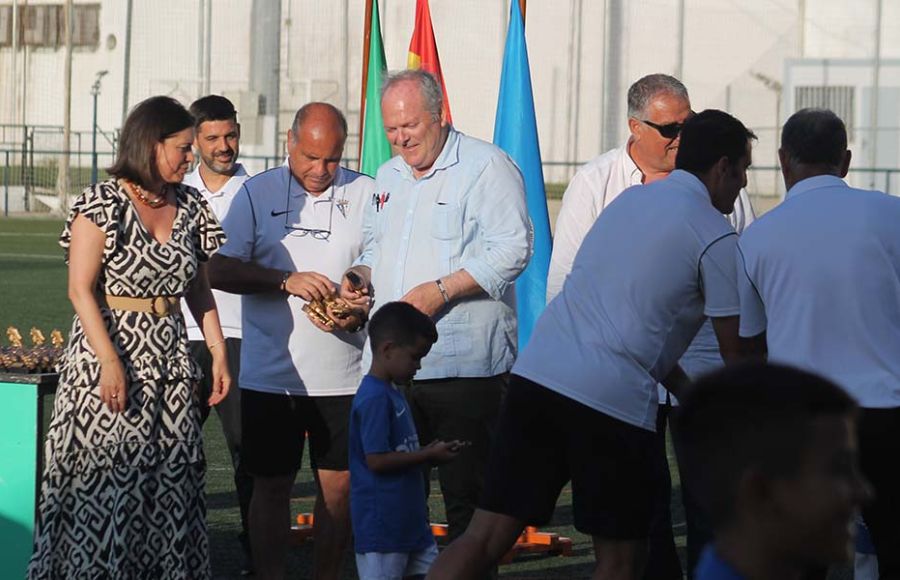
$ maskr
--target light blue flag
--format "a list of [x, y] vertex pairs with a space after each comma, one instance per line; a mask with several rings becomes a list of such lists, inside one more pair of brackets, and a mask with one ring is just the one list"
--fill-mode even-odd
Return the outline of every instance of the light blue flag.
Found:
[[519, 349], [527, 344], [535, 324], [546, 304], [546, 288], [552, 244], [536, 122], [533, 95], [523, 19], [518, 0], [512, 0], [511, 5], [494, 132], [494, 143], [508, 153], [520, 168], [524, 177], [527, 207], [534, 229], [534, 253], [530, 263], [515, 283], [517, 300]]

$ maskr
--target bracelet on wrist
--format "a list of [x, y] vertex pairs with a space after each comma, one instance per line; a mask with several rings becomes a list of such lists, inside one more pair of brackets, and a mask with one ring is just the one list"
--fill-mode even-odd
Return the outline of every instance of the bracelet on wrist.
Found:
[[207, 345], [208, 350], [211, 352], [215, 348], [225, 343], [225, 339], [222, 339], [222, 340], [215, 342], [212, 344]]
[[283, 292], [286, 292], [286, 285], [288, 281], [292, 274], [292, 272], [285, 271], [283, 274], [281, 282], [279, 286], [279, 290]]
[[450, 299], [447, 291], [441, 279], [439, 277], [435, 282], [441, 294], [446, 306], [450, 303]]

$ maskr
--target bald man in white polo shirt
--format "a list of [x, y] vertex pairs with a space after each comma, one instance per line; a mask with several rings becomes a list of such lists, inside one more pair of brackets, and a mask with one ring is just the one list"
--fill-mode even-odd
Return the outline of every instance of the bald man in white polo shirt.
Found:
[[[848, 173], [851, 156], [844, 124], [831, 110], [803, 109], [790, 117], [783, 128], [779, 155], [787, 191], [786, 200], [748, 228], [739, 244], [743, 267], [739, 276], [741, 303], [740, 335], [766, 338], [769, 359], [819, 373], [844, 387], [863, 409], [858, 424], [860, 467], [875, 489], [875, 500], [863, 508], [863, 516], [875, 546], [881, 579], [900, 579], [900, 199], [879, 192], [850, 188], [842, 179]], [[845, 464], [835, 476], [844, 477], [854, 466]]]
[[242, 294], [244, 340], [241, 351], [241, 384], [243, 428], [243, 461], [255, 480], [250, 510], [250, 534], [258, 579], [284, 578], [289, 526], [291, 488], [301, 463], [305, 432], [309, 434], [311, 463], [316, 471], [318, 490], [315, 511], [314, 578], [338, 579], [344, 550], [349, 538], [349, 504], [348, 437], [350, 404], [362, 377], [360, 362], [365, 333], [361, 331], [367, 314], [368, 298], [359, 300], [348, 317], [332, 316], [328, 326], [301, 310], [310, 301], [335, 295], [337, 281], [362, 251], [362, 215], [374, 191], [373, 179], [339, 166], [348, 129], [342, 113], [327, 103], [309, 103], [299, 110], [288, 133], [288, 163], [250, 178], [235, 199], [223, 225], [229, 233], [227, 242], [209, 263], [210, 281], [217, 288]]
[[641, 570], [659, 476], [655, 467], [657, 382], [676, 392], [688, 381], [677, 362], [708, 315], [712, 319], [726, 363], [740, 355], [737, 335], [736, 232], [721, 214], [730, 212], [746, 178], [753, 135], [738, 120], [720, 111], [704, 111], [684, 123], [675, 171], [664, 180], [627, 190], [599, 216], [582, 244], [561, 294], [545, 308], [530, 341], [514, 365], [490, 460], [482, 502], [465, 534], [441, 553], [428, 578], [457, 580], [476, 577], [505, 554], [527, 524], [541, 525], [550, 520], [561, 488], [571, 480], [575, 528], [592, 536], [597, 565], [593, 577], [599, 579], [636, 580]]

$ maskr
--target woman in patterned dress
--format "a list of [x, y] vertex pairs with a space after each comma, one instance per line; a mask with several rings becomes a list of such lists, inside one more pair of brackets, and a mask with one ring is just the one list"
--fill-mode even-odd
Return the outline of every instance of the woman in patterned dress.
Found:
[[110, 171], [111, 179], [88, 187], [74, 204], [60, 239], [69, 267], [68, 292], [76, 313], [67, 351], [59, 366], [60, 379], [45, 447], [45, 463], [34, 552], [28, 571], [28, 578], [199, 579], [210, 577], [204, 494], [205, 470], [196, 387], [200, 371], [189, 355], [185, 325], [178, 301], [182, 294], [201, 326], [212, 355], [213, 393], [208, 402], [215, 405], [226, 396], [230, 384], [224, 340], [203, 264], [225, 239], [211, 209], [195, 190], [180, 183], [192, 160], [193, 120], [183, 106], [168, 97], [152, 97], [136, 106], [123, 126], [117, 159]]

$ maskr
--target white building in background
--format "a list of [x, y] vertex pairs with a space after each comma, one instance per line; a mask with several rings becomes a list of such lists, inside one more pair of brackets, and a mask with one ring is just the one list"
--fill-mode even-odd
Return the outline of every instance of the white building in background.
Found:
[[[846, 106], [837, 87], [853, 87], [852, 106], [839, 111], [849, 115], [855, 166], [897, 167], [898, 163], [898, 108], [900, 41], [900, 2], [865, 0], [532, 0], [527, 3], [527, 35], [543, 159], [547, 162], [582, 162], [622, 142], [626, 134], [625, 90], [634, 79], [652, 72], [679, 74], [689, 88], [695, 109], [714, 107], [731, 111], [760, 136], [753, 162], [758, 166], [775, 166], [777, 127], [800, 105]], [[107, 133], [120, 126], [127, 108], [153, 94], [169, 94], [186, 104], [208, 91], [231, 96], [239, 108], [246, 154], [278, 156], [294, 110], [309, 100], [328, 100], [346, 112], [354, 134], [359, 110], [364, 0], [75, 0], [76, 16], [72, 98], [72, 128], [84, 138], [91, 128], [93, 105], [90, 89], [99, 71], [106, 71], [98, 98], [98, 126]], [[21, 146], [21, 125], [63, 125], [65, 53], [60, 25], [64, 0], [0, 0], [0, 149]], [[509, 0], [430, 0], [431, 10], [454, 121], [462, 131], [489, 140], [492, 135]], [[404, 68], [416, 0], [380, 0], [382, 29], [389, 69]], [[781, 182], [774, 171], [758, 171], [749, 186], [757, 194], [776, 194]], [[878, 117], [871, 115], [874, 56], [880, 55]], [[45, 149], [63, 148], [58, 129], [49, 128], [38, 134]], [[566, 181], [574, 168], [546, 166], [547, 181]], [[880, 136], [874, 148], [870, 128], [876, 118]], [[348, 143], [347, 155], [355, 158], [355, 134]], [[900, 179], [892, 189], [900, 194]]]

